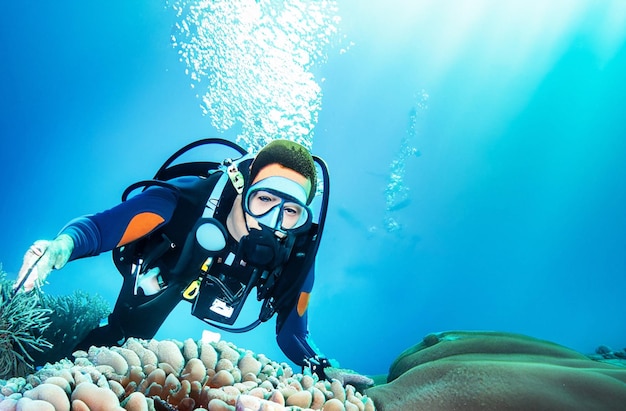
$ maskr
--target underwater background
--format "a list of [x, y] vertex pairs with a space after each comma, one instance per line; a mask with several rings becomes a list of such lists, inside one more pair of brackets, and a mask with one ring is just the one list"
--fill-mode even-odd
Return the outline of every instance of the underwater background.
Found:
[[[128, 184], [151, 177], [172, 152], [197, 138], [220, 137], [252, 146], [264, 137], [263, 131], [298, 134], [327, 163], [331, 172], [331, 201], [317, 264], [317, 276], [309, 314], [311, 335], [321, 350], [344, 366], [368, 374], [384, 374], [395, 357], [430, 332], [450, 330], [494, 330], [521, 333], [550, 340], [588, 354], [601, 344], [620, 349], [626, 347], [626, 161], [626, 3], [619, 1], [418, 1], [248, 1], [140, 1], [25, 1], [5, 4], [0, 19], [2, 62], [0, 69], [0, 168], [3, 178], [0, 202], [0, 264], [9, 277], [17, 275], [24, 252], [34, 240], [51, 238], [72, 218], [115, 206]], [[102, 295], [113, 306], [122, 281], [108, 254], [72, 262], [50, 276], [45, 292], [61, 296], [77, 289]], [[223, 339], [280, 361], [286, 359], [275, 344], [273, 320], [244, 335], [222, 333]], [[190, 305], [182, 302], [170, 316], [155, 338], [199, 339], [206, 326], [190, 314]], [[285, 43], [263, 42], [264, 36], [245, 37], [264, 15], [263, 26]], [[278, 94], [289, 104], [273, 107], [264, 97]], [[244, 312], [249, 322], [258, 314], [252, 306]]]

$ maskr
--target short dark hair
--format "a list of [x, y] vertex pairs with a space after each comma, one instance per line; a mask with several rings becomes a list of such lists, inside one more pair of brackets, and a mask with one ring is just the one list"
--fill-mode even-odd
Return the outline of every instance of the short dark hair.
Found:
[[249, 181], [252, 182], [260, 170], [266, 166], [272, 164], [278, 164], [295, 171], [301, 174], [311, 182], [311, 189], [308, 194], [307, 205], [312, 201], [315, 195], [317, 182], [316, 169], [311, 153], [303, 146], [289, 140], [281, 140], [273, 140], [259, 151], [251, 165]]

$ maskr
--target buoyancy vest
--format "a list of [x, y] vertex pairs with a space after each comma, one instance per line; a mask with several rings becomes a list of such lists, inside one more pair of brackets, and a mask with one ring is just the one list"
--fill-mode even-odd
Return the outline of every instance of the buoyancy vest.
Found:
[[[209, 258], [222, 259], [226, 258], [226, 254], [235, 252], [236, 244], [232, 237], [227, 235], [227, 244], [222, 252], [217, 254], [200, 247], [195, 238], [195, 229], [202, 220], [205, 207], [215, 207], [213, 217], [225, 226], [226, 218], [238, 193], [230, 182], [219, 189], [214, 188], [224, 173], [224, 169], [211, 170], [204, 175], [184, 175], [198, 169], [186, 163], [182, 168], [184, 172], [177, 171], [173, 178], [165, 181], [159, 180], [147, 184], [139, 183], [130, 187], [124, 194], [123, 199], [127, 196], [131, 188], [153, 185], [165, 186], [177, 191], [178, 201], [170, 221], [149, 235], [117, 249], [113, 253], [114, 263], [122, 275], [140, 275], [158, 266], [164, 283], [174, 282], [188, 284], [201, 284], [203, 277], [217, 273], [203, 271]], [[201, 301], [198, 294], [187, 296], [181, 295], [182, 298], [194, 303], [194, 315], [214, 326], [231, 331], [247, 331], [263, 321], [267, 321], [276, 311], [288, 310], [296, 304], [298, 296], [308, 273], [312, 269], [318, 247], [328, 199], [328, 174], [324, 163], [317, 159], [321, 164], [324, 180], [324, 194], [321, 209], [320, 218], [311, 227], [309, 231], [296, 237], [290, 256], [283, 266], [258, 283], [249, 283], [249, 288], [257, 286], [257, 299], [264, 301], [259, 320], [247, 327], [239, 328], [225, 328], [207, 320], [195, 312], [196, 305]], [[254, 267], [246, 267], [239, 274], [244, 285], [251, 274]], [[250, 159], [241, 162], [239, 168], [246, 178]], [[166, 163], [156, 175], [168, 175], [169, 169], [165, 167]], [[225, 319], [220, 323], [233, 324]], [[198, 312], [203, 312], [201, 306]]]
[[[196, 245], [194, 239], [196, 233], [192, 230], [202, 215], [213, 189], [219, 178], [221, 173], [215, 173], [207, 178], [192, 176], [180, 177], [168, 182], [177, 193], [177, 203], [170, 220], [163, 226], [146, 236], [115, 250], [113, 254], [115, 264], [122, 275], [133, 275], [133, 271], [137, 271], [137, 264], [141, 264], [140, 272], [145, 272], [155, 267], [159, 267], [164, 281], [188, 282], [196, 278], [198, 274], [197, 270], [206, 259], [209, 253]], [[214, 218], [225, 224], [226, 216], [234, 200], [236, 193], [231, 185], [226, 185], [219, 199], [220, 203], [216, 210]]]

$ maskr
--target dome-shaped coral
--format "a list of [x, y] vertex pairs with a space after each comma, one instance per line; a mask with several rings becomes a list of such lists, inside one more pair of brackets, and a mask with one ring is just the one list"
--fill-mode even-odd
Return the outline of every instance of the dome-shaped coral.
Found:
[[[272, 361], [266, 357], [244, 350], [224, 341], [214, 343], [198, 342], [193, 348], [190, 341], [148, 341], [130, 338], [122, 347], [91, 347], [88, 352], [76, 351], [74, 361], [66, 360], [47, 365], [25, 379], [9, 379], [3, 388], [4, 400], [0, 401], [0, 407], [12, 407], [14, 400], [25, 398], [52, 403], [53, 399], [37, 394], [41, 392], [53, 392], [67, 399], [68, 411], [70, 399], [72, 410], [180, 411], [207, 410], [263, 409], [286, 410], [293, 406], [303, 409], [323, 409], [326, 402], [332, 399], [331, 406], [338, 402], [347, 410], [374, 411], [373, 402], [349, 385], [345, 388], [338, 382], [318, 381], [316, 377], [293, 372], [289, 365]], [[57, 411], [66, 409], [62, 405]]]

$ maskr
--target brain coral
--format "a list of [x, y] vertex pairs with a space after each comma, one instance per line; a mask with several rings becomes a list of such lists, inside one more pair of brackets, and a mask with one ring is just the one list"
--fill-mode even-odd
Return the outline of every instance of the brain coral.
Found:
[[592, 410], [626, 410], [626, 368], [593, 361], [581, 354], [557, 344], [516, 334], [489, 332], [473, 332], [453, 331], [427, 335], [423, 341], [401, 354], [391, 366], [387, 384], [380, 385], [367, 390], [366, 394], [374, 401], [378, 410], [388, 411], [403, 410], [426, 410], [430, 411], [457, 410], [474, 411], [481, 410], [532, 411], [551, 410], [585, 411]]

